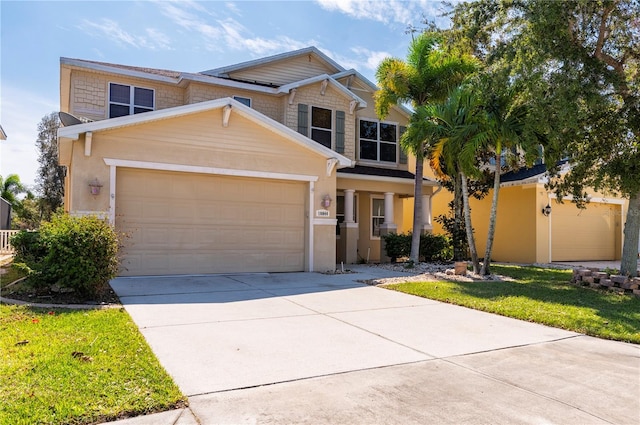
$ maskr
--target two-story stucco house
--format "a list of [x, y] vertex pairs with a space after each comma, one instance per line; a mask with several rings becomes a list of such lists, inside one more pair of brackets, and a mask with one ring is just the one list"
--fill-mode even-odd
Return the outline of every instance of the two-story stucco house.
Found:
[[[336, 262], [378, 261], [384, 259], [380, 236], [387, 232], [409, 230], [414, 181], [412, 160], [400, 150], [399, 139], [409, 114], [398, 106], [382, 121], [374, 113], [375, 85], [354, 70], [346, 70], [314, 47], [304, 49], [198, 73], [180, 72], [61, 58], [61, 111], [83, 119], [59, 129], [59, 162], [67, 167], [65, 209], [73, 214], [98, 214], [106, 217], [125, 235], [121, 275], [293, 271], [323, 271], [335, 269]], [[424, 180], [425, 229], [430, 229], [430, 198], [436, 182]]]

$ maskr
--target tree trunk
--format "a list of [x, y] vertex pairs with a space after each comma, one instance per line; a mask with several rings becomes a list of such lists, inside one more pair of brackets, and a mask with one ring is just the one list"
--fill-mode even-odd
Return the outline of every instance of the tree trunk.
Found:
[[460, 173], [463, 198], [464, 210], [465, 224], [468, 243], [472, 261], [473, 265], [473, 272], [477, 274], [480, 272], [480, 269], [477, 251], [471, 221], [471, 216], [469, 202], [469, 197], [467, 179], [465, 173], [461, 171]]
[[[414, 207], [413, 226], [411, 246], [410, 259], [414, 264], [418, 264], [419, 260], [420, 237], [422, 233], [422, 192], [423, 170], [424, 164], [423, 159], [420, 155], [416, 157], [415, 184], [414, 187]], [[421, 152], [423, 149], [421, 146]]]
[[462, 261], [467, 259], [468, 252], [465, 232], [461, 231], [464, 227], [464, 207], [461, 184], [460, 174], [458, 173], [454, 178], [454, 199], [453, 203], [454, 217], [454, 228], [452, 229], [452, 233], [454, 252], [454, 261]]
[[633, 276], [638, 276], [638, 254], [640, 234], [640, 192], [629, 198], [629, 205], [624, 230], [624, 239], [622, 257], [620, 270], [622, 275]]
[[482, 268], [481, 275], [485, 276], [490, 274], [490, 267], [492, 247], [494, 238], [497, 214], [498, 198], [500, 186], [500, 161], [501, 159], [500, 154], [496, 154], [496, 166], [494, 178], [494, 183], [492, 201], [486, 245]]

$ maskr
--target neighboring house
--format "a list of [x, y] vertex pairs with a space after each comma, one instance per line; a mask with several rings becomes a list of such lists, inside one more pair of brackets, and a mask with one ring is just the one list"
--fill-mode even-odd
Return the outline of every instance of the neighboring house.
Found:
[[[333, 270], [337, 262], [383, 261], [380, 235], [410, 229], [414, 177], [398, 142], [408, 120], [408, 112], [398, 106], [382, 121], [375, 116], [373, 96], [376, 86], [354, 70], [346, 70], [317, 49], [312, 47], [196, 74], [61, 58], [61, 111], [94, 121], [67, 126], [58, 130], [60, 164], [66, 166], [65, 208], [72, 214], [103, 214], [125, 235], [122, 275]], [[424, 180], [425, 230], [431, 229], [430, 198], [436, 182]]]
[[12, 205], [5, 199], [0, 197], [0, 230], [7, 230], [11, 229], [11, 219]]
[[[496, 228], [491, 260], [497, 261], [523, 263], [544, 263], [566, 261], [617, 260], [621, 259], [624, 219], [628, 203], [623, 199], [590, 191], [590, 200], [585, 209], [578, 209], [569, 197], [559, 203], [554, 194], [544, 187], [548, 180], [545, 164], [538, 164], [532, 167], [505, 173], [501, 177]], [[492, 191], [482, 200], [471, 199], [472, 222], [475, 232], [478, 251], [480, 256], [484, 254], [491, 204]], [[452, 194], [445, 190], [433, 197], [433, 217], [448, 213], [448, 203], [452, 198]], [[435, 223], [434, 232], [443, 233], [442, 225]], [[546, 206], [550, 206], [550, 214], [543, 210]]]
[[0, 140], [6, 140], [7, 138], [7, 136], [4, 130], [0, 124]]

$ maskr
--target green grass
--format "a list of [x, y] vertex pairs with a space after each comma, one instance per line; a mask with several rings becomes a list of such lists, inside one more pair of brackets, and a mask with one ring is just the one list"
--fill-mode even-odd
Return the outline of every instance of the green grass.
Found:
[[390, 285], [386, 288], [514, 318], [547, 325], [598, 337], [640, 344], [640, 298], [630, 295], [620, 295], [610, 292], [577, 286], [569, 284], [572, 271], [528, 267], [492, 265], [492, 273], [513, 277], [516, 281], [491, 282], [487, 281], [465, 282], [440, 281], [436, 282], [410, 282]]
[[86, 424], [160, 411], [183, 405], [186, 399], [157, 360], [127, 313], [121, 308], [102, 310], [79, 311], [60, 309], [44, 310], [20, 306], [0, 305], [0, 401], [0, 424]]

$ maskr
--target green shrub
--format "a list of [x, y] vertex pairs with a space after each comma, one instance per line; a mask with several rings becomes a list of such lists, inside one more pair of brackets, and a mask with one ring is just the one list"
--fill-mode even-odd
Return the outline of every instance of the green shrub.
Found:
[[424, 234], [421, 236], [419, 252], [424, 261], [448, 261], [452, 259], [453, 255], [453, 248], [450, 240], [446, 235]]
[[[422, 234], [420, 240], [419, 256], [422, 261], [447, 261], [451, 260], [453, 253], [450, 239], [446, 236], [442, 235]], [[394, 233], [381, 236], [385, 243], [385, 250], [387, 255], [394, 263], [398, 258], [410, 256], [412, 235], [411, 233], [398, 234]]]
[[24, 263], [30, 266], [40, 263], [45, 256], [47, 252], [45, 245], [43, 243], [39, 232], [25, 231], [23, 230], [14, 235], [11, 239], [10, 242], [15, 251], [15, 256], [14, 263]]
[[391, 258], [391, 261], [394, 262], [399, 258], [403, 257], [407, 257], [410, 255], [411, 243], [411, 234], [404, 234], [390, 233], [382, 236], [385, 246], [386, 255]]
[[56, 284], [64, 287], [73, 288], [79, 295], [92, 297], [108, 286], [108, 281], [116, 275], [118, 268], [118, 238], [113, 228], [103, 220], [94, 216], [74, 217], [61, 213], [56, 213], [49, 222], [43, 222], [40, 228], [39, 237], [31, 241], [35, 251], [40, 253], [39, 248], [44, 249], [45, 255], [38, 257], [36, 262], [26, 264], [35, 272], [29, 281], [36, 287], [42, 287]]

